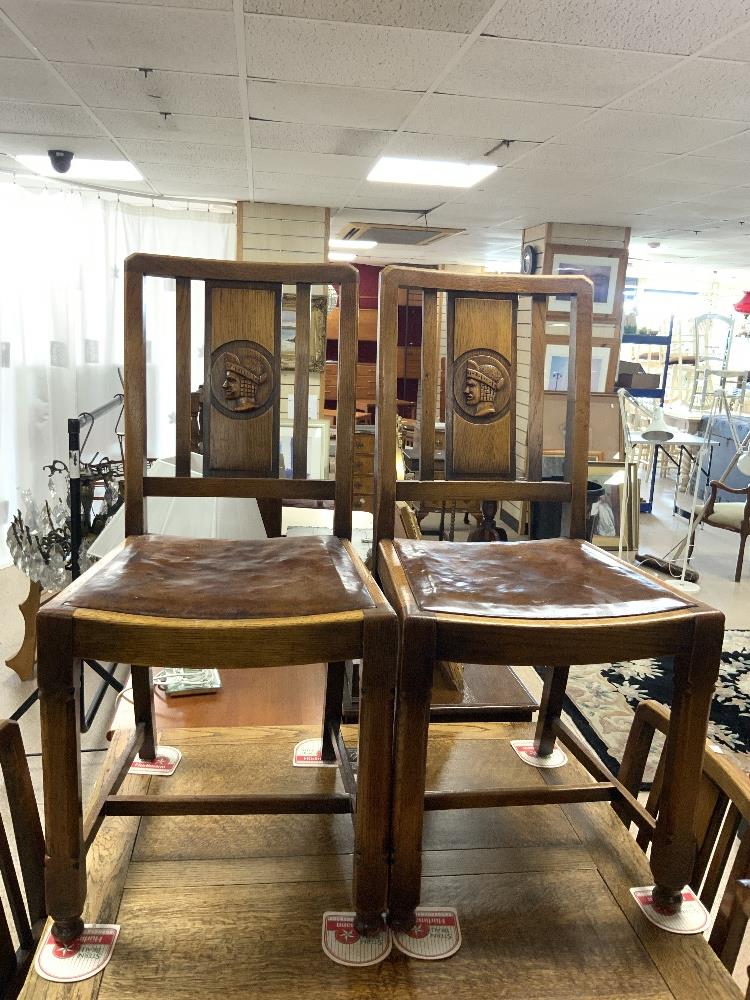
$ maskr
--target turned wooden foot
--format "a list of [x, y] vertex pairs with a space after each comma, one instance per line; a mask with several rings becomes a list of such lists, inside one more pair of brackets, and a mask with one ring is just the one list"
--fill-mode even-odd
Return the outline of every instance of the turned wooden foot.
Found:
[[355, 930], [362, 936], [375, 936], [384, 928], [385, 924], [382, 914], [367, 915], [356, 913], [354, 921]]
[[84, 928], [83, 920], [79, 917], [74, 917], [54, 922], [51, 931], [54, 938], [59, 944], [66, 945], [74, 941], [82, 935]]
[[678, 912], [682, 905], [682, 888], [675, 890], [662, 886], [655, 885], [653, 892], [653, 899], [654, 903], [659, 909], [674, 913]]

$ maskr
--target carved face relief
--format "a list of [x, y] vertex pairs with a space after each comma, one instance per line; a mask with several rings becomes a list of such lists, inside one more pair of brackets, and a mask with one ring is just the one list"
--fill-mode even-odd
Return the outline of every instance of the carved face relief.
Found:
[[255, 416], [267, 409], [273, 399], [274, 385], [274, 374], [270, 355], [261, 346], [250, 341], [234, 341], [214, 351], [211, 364], [211, 382], [212, 402], [223, 414], [244, 418]]
[[506, 362], [497, 352], [487, 350], [480, 353], [475, 351], [467, 352], [459, 358], [454, 366], [454, 400], [457, 409], [470, 419], [481, 422], [496, 419], [508, 408], [512, 389], [511, 377]]

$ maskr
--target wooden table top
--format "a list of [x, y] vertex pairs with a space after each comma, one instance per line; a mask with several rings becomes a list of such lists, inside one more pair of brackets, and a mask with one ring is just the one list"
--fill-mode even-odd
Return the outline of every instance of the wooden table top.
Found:
[[[108, 818], [89, 855], [89, 892], [85, 920], [121, 923], [120, 937], [108, 968], [98, 977], [70, 987], [49, 984], [31, 972], [21, 995], [26, 1000], [205, 1000], [212, 997], [329, 1000], [387, 998], [474, 1000], [490, 989], [494, 1000], [737, 1000], [741, 993], [702, 936], [672, 936], [651, 925], [641, 914], [627, 889], [651, 882], [645, 858], [606, 803], [437, 812], [426, 816], [423, 903], [457, 907], [464, 941], [458, 954], [443, 962], [410, 961], [395, 950], [381, 966], [363, 969], [338, 967], [323, 954], [320, 943], [322, 913], [328, 909], [349, 909], [352, 831], [348, 816]], [[330, 790], [341, 782], [335, 769], [295, 769], [290, 765], [294, 743], [317, 733], [308, 727], [253, 728], [164, 731], [160, 742], [180, 746], [184, 756], [173, 778], [128, 777], [123, 792], [176, 793]], [[533, 770], [517, 758], [507, 740], [530, 735], [529, 724], [441, 725], [430, 729], [428, 788], [469, 788], [492, 784], [567, 783], [581, 780], [583, 773], [575, 761], [556, 771]]]

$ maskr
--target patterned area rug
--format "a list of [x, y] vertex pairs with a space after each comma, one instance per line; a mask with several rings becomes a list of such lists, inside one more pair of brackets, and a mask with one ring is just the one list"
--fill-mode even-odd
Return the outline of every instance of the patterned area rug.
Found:
[[[622, 757], [635, 708], [640, 701], [652, 699], [669, 706], [672, 696], [672, 658], [660, 658], [606, 664], [571, 667], [565, 709], [581, 732], [609, 768], [616, 774]], [[713, 745], [733, 758], [744, 771], [750, 772], [750, 630], [727, 630], [724, 639], [721, 670], [711, 711], [708, 734]], [[653, 774], [654, 762], [646, 771], [646, 778], [650, 780]], [[655, 740], [654, 747], [659, 750], [662, 743]]]

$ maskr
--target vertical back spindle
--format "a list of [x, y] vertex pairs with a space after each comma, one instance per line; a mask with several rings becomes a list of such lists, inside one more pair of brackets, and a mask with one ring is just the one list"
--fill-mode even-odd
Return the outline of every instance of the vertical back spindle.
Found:
[[571, 298], [570, 319], [570, 344], [565, 443], [564, 478], [571, 483], [572, 494], [570, 504], [564, 509], [563, 530], [568, 537], [584, 539], [586, 535], [586, 491], [588, 467], [589, 425], [589, 402], [591, 378], [591, 308], [592, 292], [590, 289]]
[[176, 476], [190, 476], [191, 424], [191, 281], [186, 278], [176, 278], [176, 428]]
[[311, 285], [307, 283], [297, 283], [296, 288], [295, 364], [294, 400], [293, 449], [293, 478], [307, 478], [308, 420], [310, 346], [311, 306]]
[[439, 363], [439, 334], [437, 301], [437, 291], [433, 289], [424, 289], [423, 296], [421, 366], [421, 387], [422, 391], [420, 433], [420, 449], [419, 464], [421, 481], [434, 480], [435, 452], [435, 422], [437, 385], [440, 376]]
[[146, 529], [143, 480], [146, 474], [146, 444], [147, 438], [146, 395], [146, 352], [143, 307], [143, 276], [141, 272], [129, 269], [126, 262], [125, 283], [125, 372], [127, 387], [125, 398], [125, 536], [143, 534]]
[[351, 538], [352, 522], [353, 457], [356, 391], [357, 334], [358, 326], [358, 281], [354, 279], [342, 283], [340, 287], [340, 315], [336, 427], [336, 481], [334, 523], [334, 535], [340, 538]]
[[544, 390], [546, 296], [532, 296], [531, 311], [531, 329], [528, 424], [527, 437], [527, 478], [533, 481], [542, 479]]

